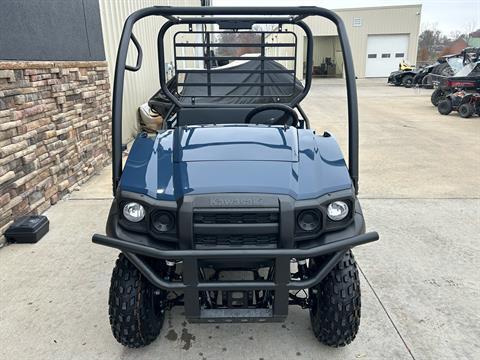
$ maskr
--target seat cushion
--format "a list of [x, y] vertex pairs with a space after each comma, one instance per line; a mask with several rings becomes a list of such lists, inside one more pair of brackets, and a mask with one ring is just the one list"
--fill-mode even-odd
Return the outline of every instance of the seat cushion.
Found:
[[[245, 123], [246, 116], [253, 108], [241, 107], [243, 108], [183, 108], [178, 110], [177, 115], [177, 126], [199, 125], [218, 124], [241, 124]], [[285, 113], [281, 110], [268, 110], [255, 114], [251, 120], [251, 123], [256, 124], [260, 124], [271, 125], [280, 117], [287, 115], [291, 117], [288, 113]]]
[[183, 108], [178, 110], [177, 115], [177, 122], [178, 126], [196, 125], [219, 124], [228, 124], [245, 123], [245, 117], [253, 108]]

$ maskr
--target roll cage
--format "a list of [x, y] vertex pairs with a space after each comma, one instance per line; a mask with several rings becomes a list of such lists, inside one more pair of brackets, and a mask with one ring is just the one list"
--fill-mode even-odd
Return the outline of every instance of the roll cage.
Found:
[[[313, 37], [310, 29], [303, 19], [312, 16], [319, 16], [328, 19], [334, 23], [337, 29], [342, 49], [345, 71], [348, 112], [348, 170], [356, 192], [358, 192], [358, 166], [359, 161], [358, 150], [359, 144], [358, 109], [354, 70], [351, 50], [348, 41], [344, 24], [340, 17], [330, 10], [316, 7], [255, 7], [251, 8], [235, 7], [175, 7], [155, 6], [136, 11], [129, 16], [125, 22], [117, 55], [113, 89], [112, 110], [112, 176], [113, 190], [114, 196], [122, 174], [122, 113], [124, 78], [125, 70], [137, 71], [141, 68], [143, 55], [142, 49], [140, 44], [132, 32], [134, 24], [138, 21], [149, 16], [161, 16], [167, 20], [160, 30], [158, 36], [159, 77], [161, 89], [174, 105], [181, 108], [203, 108], [220, 107], [225, 108], [233, 106], [226, 104], [196, 104], [194, 99], [189, 102], [181, 102], [176, 95], [169, 90], [166, 79], [164, 37], [168, 29], [174, 25], [186, 24], [192, 31], [192, 26], [198, 24], [216, 24], [219, 28], [234, 32], [244, 29], [251, 29], [254, 24], [275, 24], [281, 29], [282, 25], [297, 25], [304, 30], [307, 39], [306, 54], [305, 84], [302, 91], [289, 100], [286, 104], [292, 108], [296, 107], [305, 120], [306, 116], [300, 104], [311, 88], [313, 65]], [[131, 39], [138, 52], [136, 65], [132, 66], [126, 64], [128, 49]], [[208, 79], [206, 86], [209, 96], [213, 86], [220, 86], [210, 80], [211, 69], [208, 64], [203, 71]], [[265, 47], [264, 36], [258, 46], [261, 50], [260, 57], [256, 58], [263, 64], [265, 60], [275, 58], [266, 56], [264, 51]], [[261, 97], [267, 84], [264, 80], [265, 71], [262, 66], [259, 72], [261, 79], [260, 85]], [[209, 64], [215, 57], [208, 53], [203, 56], [195, 56], [195, 60], [202, 60]], [[238, 104], [234, 107], [247, 106]]]

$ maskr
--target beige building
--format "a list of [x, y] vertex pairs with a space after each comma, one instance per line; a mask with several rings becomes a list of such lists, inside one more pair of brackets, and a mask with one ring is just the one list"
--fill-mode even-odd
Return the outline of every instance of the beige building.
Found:
[[[159, 30], [166, 20], [161, 17], [149, 17], [140, 21], [135, 24], [133, 32], [141, 44], [143, 51], [143, 60], [141, 69], [136, 72], [125, 71], [125, 82], [123, 100], [123, 141], [127, 142], [138, 133], [137, 111], [139, 106], [147, 101], [160, 87], [158, 69], [157, 36]], [[152, 6], [200, 6], [200, 0], [131, 0], [127, 1], [99, 0], [106, 59], [108, 63], [109, 72], [112, 86], [118, 46], [124, 22], [129, 15], [139, 9]], [[137, 54], [135, 47], [131, 43], [127, 60], [127, 64], [135, 64]], [[173, 62], [173, 55], [172, 46], [166, 46], [166, 58], [168, 63]], [[173, 43], [172, 37], [170, 33], [166, 42]]]
[[[353, 55], [356, 75], [360, 78], [369, 77], [384, 77], [398, 68], [398, 64], [402, 59], [414, 63], [416, 59], [421, 13], [421, 5], [403, 5], [399, 6], [372, 7], [334, 10], [344, 21]], [[329, 20], [317, 17], [306, 18], [306, 22], [310, 27], [314, 37], [314, 74], [318, 76], [343, 76], [343, 62], [340, 44], [335, 26]], [[305, 56], [304, 43], [299, 39], [299, 48], [297, 54], [297, 61], [304, 63]], [[303, 78], [302, 68], [296, 70], [298, 77]]]

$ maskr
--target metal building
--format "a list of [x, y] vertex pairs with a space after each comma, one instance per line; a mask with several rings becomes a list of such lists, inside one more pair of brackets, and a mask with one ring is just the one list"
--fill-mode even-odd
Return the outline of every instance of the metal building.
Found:
[[[141, 69], [134, 73], [125, 71], [125, 84], [123, 98], [123, 141], [127, 142], [138, 133], [137, 108], [147, 101], [160, 87], [158, 70], [157, 35], [160, 28], [165, 21], [162, 17], [153, 18], [149, 17], [138, 22], [134, 29], [134, 33], [143, 48], [143, 60]], [[100, 11], [106, 59], [108, 63], [112, 86], [118, 45], [125, 20], [130, 14], [139, 9], [152, 6], [201, 6], [201, 0], [132, 0], [126, 1], [98, 0], [100, 5]], [[137, 54], [134, 45], [130, 44], [128, 60], [131, 65], [135, 63]], [[166, 58], [172, 61], [173, 57], [171, 47], [166, 47]]]
[[[344, 20], [352, 50], [355, 66], [356, 75], [360, 78], [369, 77], [385, 77], [398, 68], [398, 63], [403, 59], [409, 62], [415, 63], [417, 51], [421, 12], [421, 4], [417, 5], [407, 5], [342, 9], [333, 10]], [[310, 26], [315, 40], [314, 49], [314, 74], [318, 76], [333, 77], [343, 77], [343, 65], [342, 54], [337, 32], [332, 23], [325, 19], [313, 18], [307, 18], [306, 23]], [[299, 41], [299, 50], [297, 54], [297, 61], [304, 61], [305, 57], [303, 42]], [[297, 76], [302, 78], [301, 68]]]

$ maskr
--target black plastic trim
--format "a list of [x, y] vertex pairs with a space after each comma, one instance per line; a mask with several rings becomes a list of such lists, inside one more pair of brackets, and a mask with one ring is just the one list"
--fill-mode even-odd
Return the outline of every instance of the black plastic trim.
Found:
[[[305, 200], [296, 200], [286, 195], [262, 194], [212, 194], [186, 195], [181, 203], [154, 199], [146, 195], [123, 191], [117, 194], [120, 204], [118, 211], [118, 217], [120, 225], [127, 230], [148, 234], [157, 239], [183, 243], [182, 248], [186, 249], [191, 248], [189, 238], [193, 237], [194, 229], [202, 231], [207, 228], [221, 233], [222, 224], [201, 225], [193, 223], [193, 215], [197, 212], [252, 212], [265, 212], [274, 211], [279, 213], [278, 227], [274, 229], [272, 223], [261, 224], [272, 231], [263, 231], [261, 225], [255, 224], [238, 225], [238, 233], [251, 234], [269, 233], [278, 231], [280, 236], [279, 242], [281, 247], [291, 248], [295, 242], [315, 241], [325, 234], [346, 228], [352, 224], [355, 212], [361, 213], [360, 205], [354, 197], [354, 189], [350, 189], [326, 194], [317, 198]], [[300, 212], [308, 209], [313, 209], [321, 213], [322, 226], [316, 231], [311, 233], [300, 231], [297, 225], [297, 217]], [[175, 231], [160, 233], [151, 226], [151, 214], [158, 210], [170, 211], [174, 214], [176, 221]], [[122, 205], [130, 201], [136, 201], [143, 205], [146, 211], [145, 219], [138, 223], [132, 223], [124, 219], [122, 213]], [[339, 221], [331, 221], [327, 215], [327, 207], [332, 201], [343, 200], [349, 204], [350, 212], [346, 219]], [[254, 207], [250, 206], [223, 206], [219, 203], [212, 207], [211, 202], [215, 204], [218, 199], [222, 200], [235, 199], [255, 199], [262, 202], [263, 206]], [[229, 224], [228, 229], [234, 229], [235, 225]]]

